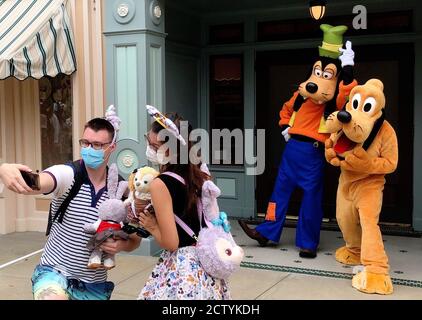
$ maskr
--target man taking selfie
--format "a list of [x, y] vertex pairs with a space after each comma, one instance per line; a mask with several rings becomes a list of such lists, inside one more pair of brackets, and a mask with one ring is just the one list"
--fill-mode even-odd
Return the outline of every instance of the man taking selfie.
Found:
[[[91, 236], [85, 233], [83, 227], [85, 223], [94, 223], [98, 218], [98, 205], [109, 198], [107, 190], [107, 166], [111, 153], [116, 149], [116, 136], [120, 121], [116, 115], [113, 108], [106, 119], [100, 118], [93, 119], [86, 123], [82, 137], [79, 141], [82, 159], [68, 164], [55, 165], [41, 172], [39, 176], [31, 174], [32, 170], [27, 166], [19, 164], [1, 164], [0, 169], [0, 179], [8, 189], [14, 192], [27, 195], [46, 194], [53, 194], [50, 212], [49, 224], [47, 232], [49, 235], [40, 262], [36, 267], [32, 276], [32, 287], [34, 299], [39, 300], [109, 300], [115, 285], [107, 280], [107, 269], [89, 269], [87, 266], [90, 255], [86, 245]], [[101, 250], [106, 253], [113, 254], [123, 251], [129, 252], [137, 248], [140, 243], [140, 238], [134, 234], [129, 236], [129, 240], [109, 239], [100, 246]]]

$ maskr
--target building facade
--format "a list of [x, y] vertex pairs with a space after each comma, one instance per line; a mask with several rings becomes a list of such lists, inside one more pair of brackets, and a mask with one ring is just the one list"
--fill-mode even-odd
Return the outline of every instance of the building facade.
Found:
[[[86, 120], [96, 116], [103, 116], [104, 105], [103, 66], [101, 1], [81, 1], [69, 0], [62, 1], [65, 6], [73, 34], [73, 41], [77, 70], [70, 75], [59, 74], [55, 77], [43, 77], [38, 80], [30, 77], [20, 81], [12, 76], [0, 81], [0, 162], [23, 163], [36, 170], [41, 170], [57, 161], [66, 161], [66, 158], [79, 158], [78, 138], [81, 134]], [[50, 196], [25, 197], [5, 190], [0, 195], [0, 234], [25, 231], [45, 231], [50, 201]], [[19, 6], [28, 5], [20, 2], [14, 14], [18, 16], [27, 9]], [[37, 70], [33, 69], [35, 62], [32, 66], [32, 77]], [[53, 112], [57, 113], [53, 117], [49, 117]], [[1, 1], [0, 8], [6, 3]], [[31, 58], [36, 60], [35, 53]]]
[[[145, 110], [145, 104], [151, 104], [164, 111], [178, 111], [197, 128], [240, 130], [241, 137], [224, 147], [217, 141], [205, 141], [212, 151], [213, 147], [226, 162], [217, 164], [216, 154], [210, 154], [211, 171], [222, 192], [219, 205], [232, 217], [255, 218], [265, 212], [284, 145], [278, 126], [278, 112], [284, 102], [290, 99], [298, 83], [304, 81], [312, 57], [321, 41], [320, 23], [345, 24], [350, 27], [344, 38], [352, 41], [356, 56], [355, 76], [360, 83], [374, 77], [384, 81], [387, 100], [387, 118], [397, 131], [400, 151], [398, 171], [387, 177], [381, 222], [387, 225], [399, 225], [410, 230], [422, 231], [422, 200], [417, 194], [422, 188], [422, 169], [417, 165], [422, 159], [422, 151], [417, 146], [422, 144], [422, 93], [417, 91], [422, 85], [422, 22], [416, 18], [422, 15], [422, 6], [418, 1], [366, 0], [361, 3], [348, 1], [329, 1], [324, 19], [316, 22], [310, 17], [307, 3], [296, 1], [254, 1], [134, 0], [70, 1], [79, 69], [71, 76], [73, 100], [72, 149], [73, 157], [78, 157], [77, 136], [81, 135], [81, 127], [87, 119], [103, 114], [105, 105], [115, 104], [123, 121], [118, 149], [114, 157], [122, 174], [127, 175], [135, 168], [146, 164], [144, 134], [148, 129], [150, 121]], [[1, 161], [26, 163], [34, 168], [42, 168], [41, 123], [27, 123], [26, 118], [39, 119], [39, 81], [0, 80]], [[44, 230], [49, 199], [43, 196], [29, 199], [6, 192], [0, 195], [0, 233], [31, 230], [40, 231]], [[335, 221], [335, 199], [338, 171], [328, 167], [325, 189], [324, 209], [326, 220]], [[247, 170], [256, 166], [244, 157], [238, 161], [225, 158], [226, 154], [240, 149], [245, 156], [247, 150], [265, 157], [265, 171], [259, 175], [248, 175]], [[353, 28], [354, 6], [360, 4], [367, 10], [367, 29]], [[301, 195], [299, 191], [293, 195], [289, 214], [294, 218]], [[265, 142], [259, 142], [259, 129], [265, 129]], [[246, 132], [253, 133], [248, 141]]]

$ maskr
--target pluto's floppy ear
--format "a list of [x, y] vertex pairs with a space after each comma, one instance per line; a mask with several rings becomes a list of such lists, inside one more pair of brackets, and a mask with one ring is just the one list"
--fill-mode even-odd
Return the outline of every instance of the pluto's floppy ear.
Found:
[[384, 122], [385, 118], [385, 108], [382, 108], [381, 112], [382, 112], [381, 116], [377, 119], [371, 132], [367, 139], [365, 141], [362, 147], [366, 152], [374, 140], [382, 126]]

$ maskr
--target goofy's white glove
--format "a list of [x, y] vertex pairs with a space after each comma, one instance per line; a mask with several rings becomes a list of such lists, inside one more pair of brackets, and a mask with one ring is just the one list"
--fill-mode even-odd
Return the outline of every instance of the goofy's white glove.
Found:
[[340, 52], [342, 53], [339, 58], [340, 59], [342, 68], [345, 66], [354, 66], [354, 60], [355, 54], [353, 50], [352, 49], [352, 45], [351, 41], [347, 41], [346, 44], [346, 49], [340, 48], [339, 49]]
[[290, 128], [291, 127], [287, 127], [286, 129], [282, 131], [282, 134], [286, 142], [288, 142], [290, 138], [290, 134], [288, 132]]

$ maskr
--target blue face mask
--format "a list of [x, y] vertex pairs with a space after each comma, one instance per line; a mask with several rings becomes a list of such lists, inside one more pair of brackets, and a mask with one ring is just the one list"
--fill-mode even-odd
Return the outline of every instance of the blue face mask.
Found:
[[100, 149], [101, 150], [95, 150], [90, 146], [81, 149], [81, 155], [84, 162], [87, 167], [94, 169], [96, 169], [102, 165], [104, 161], [104, 150]]

